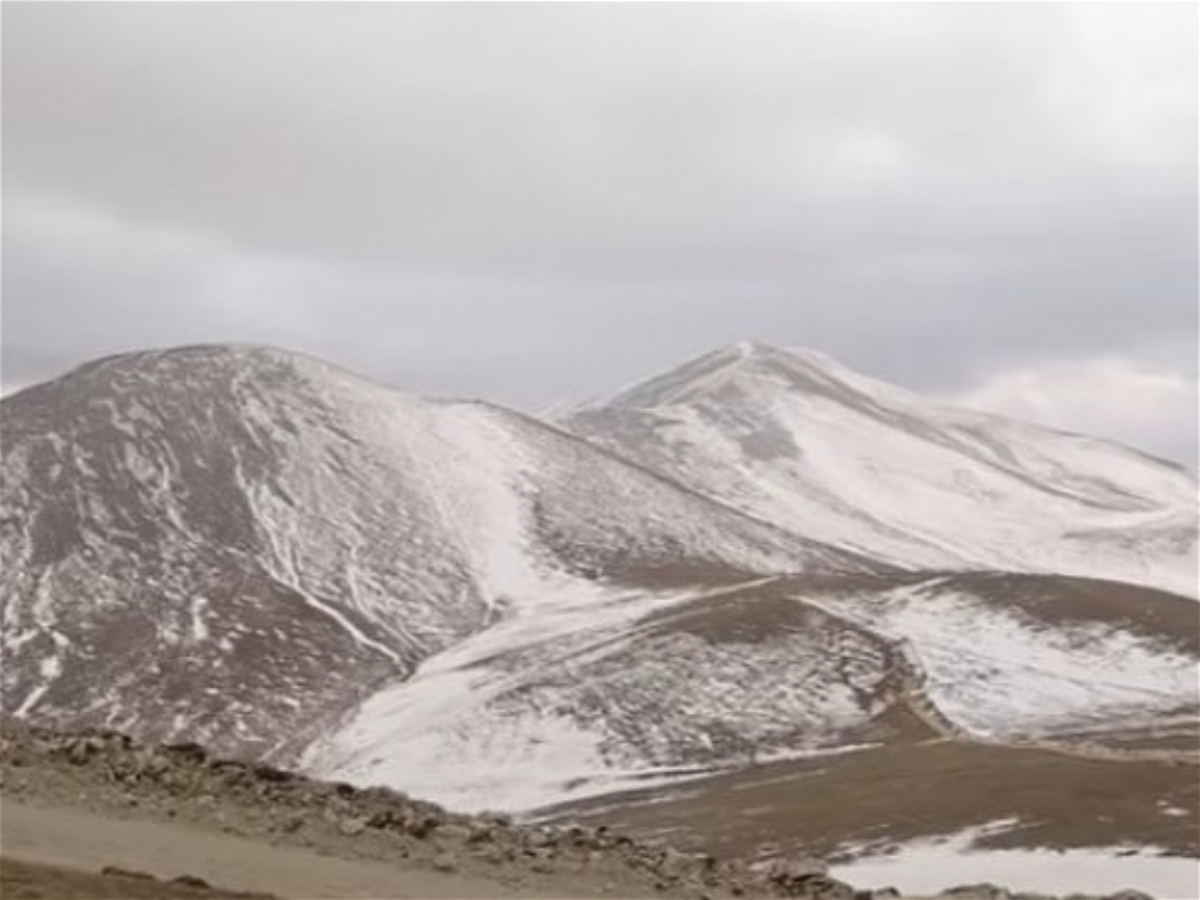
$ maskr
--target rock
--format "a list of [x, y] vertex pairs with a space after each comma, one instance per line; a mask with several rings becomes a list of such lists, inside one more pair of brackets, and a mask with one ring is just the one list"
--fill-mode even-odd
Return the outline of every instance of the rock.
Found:
[[594, 846], [594, 835], [590, 830], [580, 826], [573, 825], [566, 829], [564, 836], [565, 841], [571, 846], [579, 848]]
[[456, 857], [452, 854], [447, 852], [443, 852], [434, 857], [432, 864], [434, 869], [443, 872], [453, 872], [457, 870], [458, 866]]
[[471, 836], [472, 832], [470, 827], [464, 825], [454, 824], [442, 824], [437, 827], [436, 832], [436, 837], [439, 842], [462, 844], [467, 843]]
[[102, 742], [95, 738], [89, 737], [74, 739], [68, 744], [66, 756], [69, 762], [74, 765], [86, 765], [93, 756], [103, 748]]
[[557, 845], [559, 841], [558, 837], [555, 833], [544, 827], [535, 827], [524, 833], [524, 842], [527, 847], [533, 848], [552, 847]]
[[1005, 888], [989, 883], [978, 883], [976, 884], [964, 885], [953, 887], [942, 892], [938, 897], [953, 898], [957, 900], [1011, 900], [1011, 895]]
[[299, 830], [303, 827], [305, 820], [305, 815], [296, 813], [288, 816], [285, 816], [276, 822], [274, 828], [278, 831], [285, 833], [293, 833]]
[[380, 829], [385, 829], [403, 824], [403, 819], [390, 810], [379, 810], [366, 817], [366, 824], [369, 828]]
[[100, 749], [109, 749], [117, 751], [128, 751], [136, 745], [130, 736], [109, 729], [96, 729], [89, 732], [91, 739], [95, 741]]
[[185, 742], [166, 745], [161, 751], [170, 758], [176, 759], [183, 764], [202, 765], [208, 762], [209, 757], [207, 751], [199, 744], [192, 742]]
[[547, 866], [552, 862], [555, 857], [555, 850], [552, 848], [544, 848], [532, 849], [526, 848], [523, 852], [524, 856], [533, 861], [534, 865]]
[[264, 763], [260, 763], [253, 766], [251, 771], [258, 780], [272, 784], [283, 784], [294, 781], [298, 778], [295, 774]]
[[419, 839], [426, 839], [440, 824], [437, 818], [430, 816], [419, 816], [406, 821], [406, 830], [410, 835]]
[[355, 836], [362, 833], [367, 828], [367, 823], [365, 819], [356, 817], [343, 819], [339, 823], [339, 831], [346, 836]]
[[827, 876], [827, 867], [822, 861], [808, 858], [774, 860], [765, 871], [765, 880], [779, 892], [786, 896], [799, 897], [818, 897], [833, 900], [853, 900], [853, 889], [846, 885]]
[[662, 854], [657, 866], [658, 872], [666, 878], [674, 880], [681, 880], [699, 869], [699, 863], [694, 857], [671, 848], [667, 848]]
[[490, 864], [499, 865], [510, 862], [515, 861], [515, 852], [510, 848], [504, 848], [494, 845], [489, 847], [481, 854], [481, 858]]
[[468, 828], [467, 843], [473, 845], [492, 843], [496, 841], [497, 833], [497, 829], [492, 825], [486, 822], [480, 821], [476, 821]]
[[374, 786], [359, 791], [359, 798], [362, 802], [374, 805], [395, 806], [401, 806], [411, 801], [409, 796], [401, 791], [386, 787]]
[[206, 889], [210, 889], [211, 885], [203, 879], [192, 875], [185, 874], [171, 879], [169, 883], [196, 888]]
[[149, 752], [141, 758], [139, 767], [142, 774], [148, 778], [155, 779], [162, 775], [170, 766], [170, 761], [161, 754], [153, 752]]
[[800, 893], [792, 895], [813, 900], [855, 900], [856, 891], [852, 886], [826, 875], [814, 875], [803, 878], [798, 884]]
[[1155, 900], [1151, 896], [1139, 891], [1131, 889], [1124, 889], [1107, 896], [1104, 900]]
[[803, 858], [782, 859], [773, 861], [767, 871], [769, 879], [776, 882], [796, 879], [814, 875], [826, 875], [828, 871], [826, 864], [820, 860], [801, 857]]

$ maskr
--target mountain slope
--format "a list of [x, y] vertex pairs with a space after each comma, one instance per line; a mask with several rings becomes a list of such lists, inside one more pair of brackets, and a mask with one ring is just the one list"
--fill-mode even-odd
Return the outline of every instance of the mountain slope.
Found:
[[[357, 710], [345, 727], [311, 746], [301, 762], [307, 770], [356, 783], [400, 783], [455, 808], [527, 810], [569, 797], [607, 793], [627, 784], [669, 783], [687, 774], [768, 756], [838, 746], [892, 699], [888, 684], [890, 647], [870, 633], [816, 610], [758, 594], [772, 579], [761, 579], [744, 585], [660, 595], [649, 604], [644, 595], [612, 596], [604, 602], [540, 617], [531, 628], [520, 621], [502, 623], [425, 662], [413, 678], [380, 691]], [[768, 622], [755, 621], [770, 607]]]
[[425, 661], [412, 678], [383, 689], [361, 706], [343, 727], [308, 748], [302, 762], [307, 771], [360, 784], [399, 784], [455, 808], [523, 810], [625, 790], [671, 787], [788, 759], [823, 758], [832, 770], [847, 750], [939, 738], [990, 743], [1084, 741], [1143, 758], [1183, 758], [1194, 752], [1200, 692], [1195, 675], [1200, 656], [1193, 601], [1157, 591], [1050, 576], [918, 575], [907, 576], [778, 576], [712, 590], [660, 595], [652, 604], [630, 595], [526, 622], [501, 623]]
[[136, 354], [97, 362], [3, 401], [3, 517], [0, 521], [0, 589], [4, 627], [3, 705], [8, 711], [52, 721], [119, 726], [149, 737], [188, 736], [234, 751], [286, 754], [301, 747], [383, 683], [405, 678], [421, 660], [504, 618], [519, 616], [568, 596], [585, 604], [611, 581], [740, 579], [756, 573], [865, 568], [855, 557], [754, 521], [532, 420], [483, 404], [429, 402], [387, 391], [312, 359], [265, 349], [200, 347]]
[[[1194, 762], [1198, 648], [1192, 599], [1130, 583], [1140, 560], [1149, 580], [1178, 580], [1196, 539], [1183, 502], [1187, 476], [1117, 447], [915, 402], [813, 360], [753, 346], [717, 353], [572, 419], [579, 431], [613, 422], [591, 442], [491, 405], [429, 401], [395, 393], [303, 356], [259, 348], [197, 347], [105, 359], [0, 402], [0, 605], [3, 615], [3, 711], [56, 726], [110, 725], [148, 739], [187, 740], [362, 785], [381, 783], [465, 809], [489, 806], [529, 812], [565, 801], [584, 805], [701, 797], [724, 830], [758, 822], [799, 840], [793, 809], [761, 811], [766, 773], [783, 772], [790, 798], [832, 790], [866, 765], [882, 791], [927, 803], [926, 757], [1000, 760], [1016, 744], [1057, 780], [1112, 754], [1168, 787], [1173, 810], [1180, 772], [1162, 781], [1158, 768]], [[1042, 805], [1003, 811], [986, 799], [1007, 790], [1000, 761], [955, 798], [955, 828], [1010, 814], [1036, 821]], [[938, 810], [892, 819], [874, 801], [839, 815], [846, 841], [938, 827]], [[1135, 818], [1103, 825], [1136, 843], [1160, 834], [1140, 800]], [[1126, 581], [1068, 578], [1059, 567], [1118, 572]], [[921, 784], [891, 782], [894, 760]], [[717, 785], [754, 785], [715, 800]]]
[[703, 356], [614, 396], [561, 417], [561, 424], [576, 434], [781, 527], [910, 569], [1004, 570], [1054, 573], [1119, 580], [1195, 596], [1197, 592], [1197, 481], [1177, 467], [1114, 444], [935, 403], [850, 371], [822, 354], [741, 344]]

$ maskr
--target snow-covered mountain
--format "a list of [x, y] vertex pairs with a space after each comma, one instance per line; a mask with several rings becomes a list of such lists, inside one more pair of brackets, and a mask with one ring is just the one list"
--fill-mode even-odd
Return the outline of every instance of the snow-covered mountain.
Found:
[[[1195, 480], [1170, 466], [1105, 443], [923, 402], [810, 355], [742, 345], [710, 355], [566, 418], [570, 432], [488, 404], [424, 400], [382, 388], [311, 358], [263, 348], [201, 347], [115, 356], [0, 401], [0, 605], [3, 615], [2, 710], [49, 724], [114, 726], [148, 739], [188, 739], [360, 784], [383, 783], [460, 808], [534, 809], [684, 781], [702, 795], [720, 776], [827, 759], [830, 774], [858, 748], [922, 747], [940, 742], [1083, 741], [1147, 758], [1194, 749], [1199, 651], [1194, 600]], [[722, 819], [756, 815], [733, 798], [720, 804]]]
[[701, 357], [613, 396], [559, 417], [560, 424], [586, 439], [793, 532], [850, 549], [901, 567], [1055, 573], [1126, 581], [1193, 596], [1197, 593], [1197, 481], [1186, 470], [1116, 444], [937, 403], [851, 371], [823, 354], [743, 343]]
[[859, 559], [760, 523], [532, 420], [485, 404], [426, 401], [388, 391], [307, 357], [262, 349], [203, 347], [108, 358], [4, 400], [0, 588], [3, 605], [3, 708], [47, 720], [101, 723], [159, 736], [188, 735], [230, 749], [272, 752], [302, 745], [381, 684], [406, 677], [420, 661], [502, 619], [523, 617], [564, 597], [586, 603], [598, 580], [644, 583], [737, 580], [767, 572], [864, 570]]

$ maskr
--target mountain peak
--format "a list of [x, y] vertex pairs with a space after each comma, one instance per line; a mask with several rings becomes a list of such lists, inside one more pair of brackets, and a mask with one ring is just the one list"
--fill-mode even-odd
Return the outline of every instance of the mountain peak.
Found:
[[568, 430], [758, 518], [899, 564], [1054, 572], [1122, 580], [1191, 595], [1195, 592], [1195, 530], [1176, 526], [1194, 505], [1195, 483], [1179, 473], [1115, 445], [942, 404], [858, 372], [815, 350], [772, 347], [746, 340], [706, 354], [562, 420]]
[[749, 339], [743, 339], [719, 351], [741, 359], [768, 356], [781, 352], [779, 349], [761, 342]]
[[839, 385], [854, 374], [825, 353], [804, 348], [782, 348], [748, 339], [705, 353], [606, 398], [587, 404], [584, 408], [620, 407], [625, 408], [648, 408], [692, 401], [712, 395], [756, 389], [783, 382], [796, 389], [828, 390], [830, 386]]

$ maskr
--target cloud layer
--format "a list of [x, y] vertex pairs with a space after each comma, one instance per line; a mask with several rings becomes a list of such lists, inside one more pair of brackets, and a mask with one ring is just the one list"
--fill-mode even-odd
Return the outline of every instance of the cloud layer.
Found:
[[1191, 4], [18, 4], [5, 8], [3, 36], [4, 226], [3, 378], [8, 385], [43, 378], [96, 354], [143, 346], [214, 340], [264, 341], [311, 351], [408, 390], [480, 396], [525, 407], [602, 392], [683, 357], [743, 338], [821, 348], [868, 372], [941, 395], [976, 395], [1016, 411], [1034, 391], [1063, 425], [1120, 437], [1178, 458], [1195, 459], [1196, 417], [1173, 406], [1148, 424], [1143, 403], [1092, 404], [1063, 372], [1106, 372], [1115, 397], [1140, 397], [1148, 368], [1195, 391], [1197, 343], [1197, 8]]

